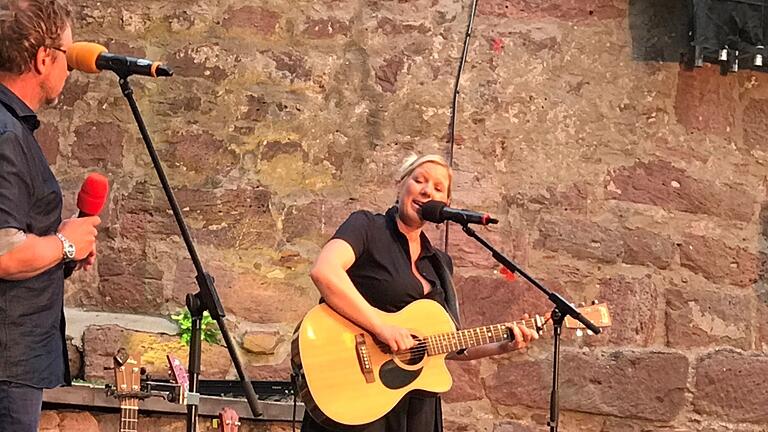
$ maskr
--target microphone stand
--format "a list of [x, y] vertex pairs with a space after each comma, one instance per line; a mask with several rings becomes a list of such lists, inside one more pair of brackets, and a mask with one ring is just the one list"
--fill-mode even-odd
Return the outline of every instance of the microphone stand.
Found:
[[226, 326], [224, 319], [225, 313], [214, 285], [214, 278], [205, 271], [197, 253], [179, 207], [157, 155], [134, 97], [128, 78], [130, 74], [126, 66], [122, 71], [115, 71], [119, 78], [120, 89], [127, 100], [160, 181], [189, 254], [197, 273], [195, 279], [199, 289], [198, 293], [186, 295], [186, 305], [192, 318], [192, 329], [188, 367], [189, 379], [189, 390], [187, 400], [187, 432], [197, 432], [197, 419], [199, 404], [199, 396], [198, 389], [201, 359], [201, 324], [204, 311], [209, 311], [210, 315], [217, 323], [245, 392], [246, 398], [254, 417], [262, 416], [252, 384], [243, 367], [239, 352]]
[[602, 331], [585, 317], [570, 303], [560, 295], [549, 290], [543, 286], [477, 234], [468, 224], [464, 223], [461, 228], [468, 236], [473, 238], [492, 253], [493, 258], [511, 272], [519, 274], [545, 294], [554, 305], [551, 316], [553, 327], [554, 344], [553, 349], [553, 365], [552, 388], [550, 399], [550, 415], [547, 424], [551, 432], [557, 432], [559, 424], [559, 362], [560, 340], [562, 325], [566, 317], [570, 316], [582, 324], [596, 335]]

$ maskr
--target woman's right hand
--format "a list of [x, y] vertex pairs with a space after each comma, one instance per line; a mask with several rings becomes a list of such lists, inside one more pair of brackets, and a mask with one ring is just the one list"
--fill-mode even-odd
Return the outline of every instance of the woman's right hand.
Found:
[[416, 345], [417, 342], [414, 340], [409, 330], [398, 326], [383, 324], [376, 330], [374, 334], [380, 341], [389, 346], [392, 352], [398, 352], [406, 350]]

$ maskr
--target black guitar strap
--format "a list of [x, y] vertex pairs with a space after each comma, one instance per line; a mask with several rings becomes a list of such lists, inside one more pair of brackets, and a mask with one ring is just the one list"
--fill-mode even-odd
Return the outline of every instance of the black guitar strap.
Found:
[[436, 249], [434, 254], [430, 255], [430, 260], [445, 293], [446, 305], [451, 316], [458, 329], [462, 328], [458, 300], [452, 280], [452, 265], [449, 257], [443, 252]]

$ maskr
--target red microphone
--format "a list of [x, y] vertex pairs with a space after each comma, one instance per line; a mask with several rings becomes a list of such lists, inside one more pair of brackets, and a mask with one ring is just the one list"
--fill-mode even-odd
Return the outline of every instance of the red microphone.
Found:
[[77, 206], [80, 211], [77, 217], [85, 217], [97, 215], [101, 212], [106, 202], [109, 190], [109, 186], [108, 179], [104, 176], [98, 173], [90, 173], [83, 183], [77, 197]]
[[[77, 206], [80, 211], [77, 217], [86, 217], [98, 215], [102, 210], [107, 200], [109, 189], [109, 183], [106, 177], [98, 173], [91, 173], [86, 178], [82, 185], [77, 197]], [[64, 277], [67, 278], [72, 274], [76, 267], [78, 262], [71, 261], [64, 264]]]

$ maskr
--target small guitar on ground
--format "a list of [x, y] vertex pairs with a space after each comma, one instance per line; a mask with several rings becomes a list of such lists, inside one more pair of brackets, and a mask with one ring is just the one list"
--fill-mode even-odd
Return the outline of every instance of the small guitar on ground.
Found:
[[234, 409], [228, 407], [224, 407], [218, 414], [218, 432], [237, 432], [240, 425], [239, 417], [237, 413]]
[[141, 373], [140, 356], [132, 357], [125, 349], [121, 348], [113, 358], [114, 365], [115, 385], [113, 395], [118, 398], [121, 410], [119, 432], [137, 432], [138, 420], [138, 401], [146, 396], [141, 391]]

